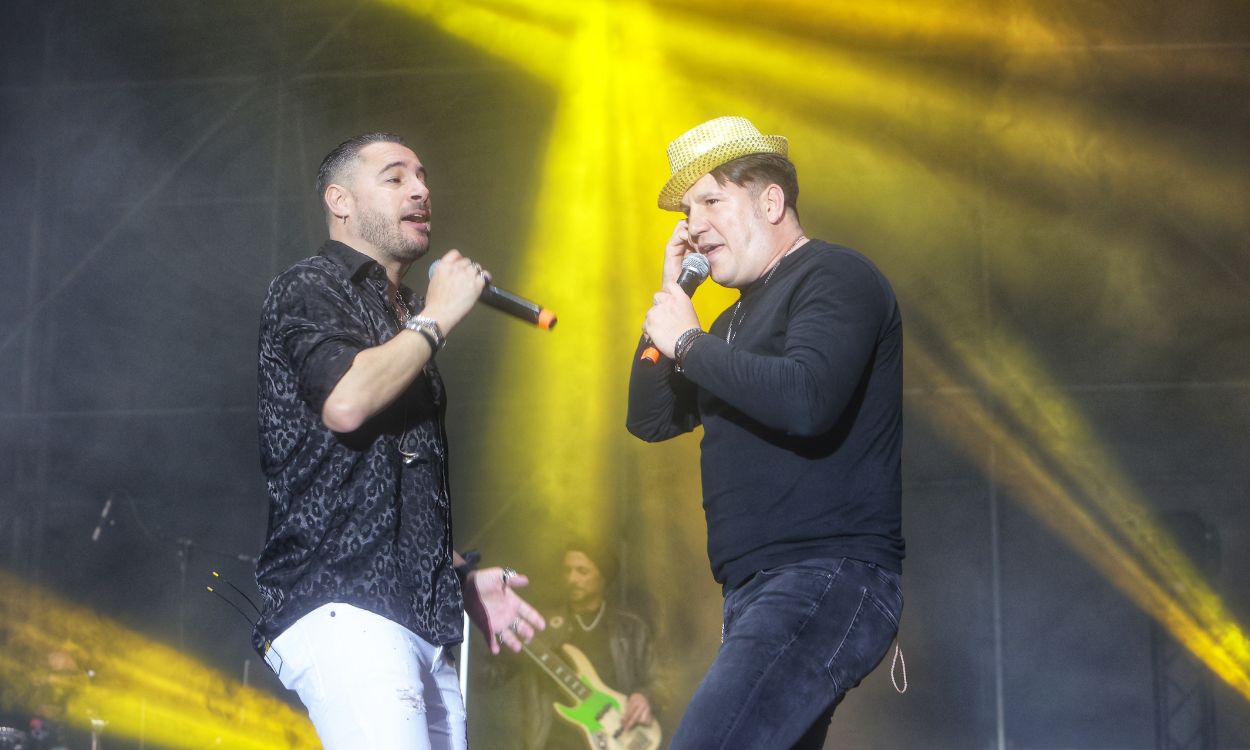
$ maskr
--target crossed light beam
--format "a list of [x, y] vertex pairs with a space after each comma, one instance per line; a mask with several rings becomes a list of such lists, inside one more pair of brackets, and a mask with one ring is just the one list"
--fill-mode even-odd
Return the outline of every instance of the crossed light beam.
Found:
[[[698, 122], [723, 114], [745, 114], [768, 132], [787, 134], [806, 195], [837, 196], [841, 227], [911, 250], [870, 252], [901, 287], [925, 290], [923, 298], [903, 301], [936, 325], [929, 340], [908, 339], [907, 368], [911, 386], [975, 394], [971, 399], [933, 399], [925, 414], [968, 456], [1242, 695], [1250, 701], [1250, 647], [1244, 632], [1147, 508], [1085, 419], [1028, 349], [1025, 332], [986, 331], [984, 293], [944, 265], [964, 262], [951, 251], [961, 238], [978, 245], [978, 226], [988, 226], [1019, 254], [1071, 253], [1085, 247], [1133, 272], [1111, 282], [1125, 336], [1166, 336], [1172, 327], [1141, 258], [1159, 253], [1159, 231], [1194, 226], [1215, 237], [1240, 237], [1248, 176], [1093, 97], [1080, 97], [1077, 83], [1109, 53], [1120, 73], [1177, 86], [1177, 80], [1222, 83], [1237, 79], [1236, 61], [1203, 56], [1183, 71], [1099, 28], [1096, 35], [1034, 5], [947, 1], [835, 4], [820, 0], [760, 2], [607, 0], [555, 3], [533, 0], [379, 0], [410, 12], [527, 72], [559, 95], [543, 162], [536, 213], [517, 283], [561, 310], [561, 329], [540, 361], [529, 361], [530, 341], [513, 341], [503, 368], [512, 390], [529, 394], [523, 409], [501, 408], [489, 435], [540, 435], [560, 465], [531, 467], [523, 450], [501, 438], [487, 454], [505, 456], [495, 490], [505, 497], [522, 486], [572, 529], [606, 529], [615, 486], [644, 508], [651, 549], [689, 552], [702, 544], [701, 518], [675, 509], [698, 495], [693, 439], [647, 453], [622, 434], [628, 355], [657, 278], [660, 250], [676, 216], [655, 210], [652, 200], [667, 177], [663, 144]], [[993, 265], [994, 288], [1004, 294], [1059, 293], [1066, 279], [1037, 278], [1033, 266], [1002, 252], [977, 262]], [[730, 292], [707, 290], [695, 297], [704, 324], [732, 300]], [[1046, 226], [1060, 247], [1031, 247], [1038, 226]], [[960, 363], [954, 373], [928, 347], [950, 351]], [[839, 175], [856, 175], [855, 187], [839, 182]]]
[[317, 748], [321, 747], [307, 717], [265, 691], [245, 686], [166, 645], [162, 645], [86, 608], [65, 600], [0, 570], [0, 704], [25, 707], [71, 726], [90, 727], [93, 720], [103, 721], [106, 736], [128, 737], [158, 747], [188, 750], [213, 746], [246, 750]]

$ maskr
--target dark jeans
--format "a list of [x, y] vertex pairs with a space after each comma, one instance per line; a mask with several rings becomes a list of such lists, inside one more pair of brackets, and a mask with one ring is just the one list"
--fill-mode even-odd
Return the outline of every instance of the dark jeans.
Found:
[[762, 571], [726, 595], [724, 606], [724, 629], [720, 651], [701, 683], [673, 737], [670, 750], [783, 750], [787, 748], [821, 748], [834, 709], [844, 696], [881, 662], [897, 632], [902, 603], [899, 575], [875, 565], [847, 558], [806, 561]]

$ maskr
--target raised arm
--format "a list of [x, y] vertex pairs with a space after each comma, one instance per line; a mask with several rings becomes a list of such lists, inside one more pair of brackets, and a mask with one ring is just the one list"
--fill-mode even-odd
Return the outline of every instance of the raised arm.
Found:
[[[330, 392], [320, 412], [325, 425], [336, 432], [351, 433], [388, 406], [408, 388], [434, 353], [431, 344], [423, 334], [402, 329], [397, 335], [380, 345], [362, 349], [355, 355], [350, 367]], [[432, 318], [446, 336], [464, 318], [480, 296], [486, 280], [469, 259], [452, 249], [440, 261], [429, 284], [425, 306], [417, 315]]]
[[871, 365], [883, 328], [893, 316], [893, 299], [867, 264], [856, 258], [830, 256], [833, 263], [815, 266], [800, 283], [789, 302], [789, 316], [783, 353], [779, 356], [769, 356], [739, 349], [714, 336], [700, 336], [685, 355], [683, 363], [686, 378], [761, 424], [788, 434], [803, 436], [822, 434], [833, 428], [854, 399], [865, 369]]
[[[688, 299], [676, 283], [683, 258], [695, 250], [690, 243], [686, 219], [678, 221], [665, 247], [661, 291], [655, 294], [656, 305], [648, 312], [646, 328], [656, 334], [654, 343], [665, 355], [655, 364], [642, 360], [641, 355], [648, 342], [646, 338], [641, 339], [634, 353], [630, 380], [626, 427], [630, 433], [647, 442], [662, 441], [690, 431], [699, 424], [695, 390], [688, 381], [673, 371], [672, 344], [681, 327], [698, 326], [698, 320]], [[675, 304], [657, 304], [671, 295], [676, 295]], [[653, 319], [660, 313], [666, 313], [662, 325]], [[677, 308], [673, 314], [667, 314], [670, 308]]]

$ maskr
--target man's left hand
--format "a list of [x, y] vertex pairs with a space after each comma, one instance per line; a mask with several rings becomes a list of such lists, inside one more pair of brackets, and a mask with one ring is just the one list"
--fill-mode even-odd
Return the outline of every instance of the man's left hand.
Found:
[[652, 718], [651, 708], [648, 700], [642, 693], [634, 692], [628, 698], [622, 716], [622, 730], [628, 730], [636, 725], [650, 725]]
[[483, 633], [487, 640], [492, 654], [499, 654], [503, 645], [518, 653], [534, 636], [536, 632], [545, 629], [545, 620], [537, 610], [521, 598], [513, 589], [523, 587], [528, 584], [528, 578], [510, 569], [495, 567], [470, 572], [465, 583], [465, 606], [471, 620]]
[[653, 304], [646, 316], [644, 330], [658, 350], [672, 360], [677, 337], [687, 330], [701, 326], [690, 299], [676, 282], [669, 282], [653, 296]]

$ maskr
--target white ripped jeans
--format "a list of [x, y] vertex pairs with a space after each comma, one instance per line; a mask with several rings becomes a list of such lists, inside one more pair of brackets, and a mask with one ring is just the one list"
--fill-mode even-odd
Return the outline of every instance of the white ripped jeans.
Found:
[[454, 662], [444, 647], [432, 645], [406, 628], [372, 612], [344, 604], [334, 603], [321, 606], [302, 617], [275, 639], [264, 658], [286, 688], [296, 691], [307, 710], [325, 750], [466, 750], [465, 712]]

